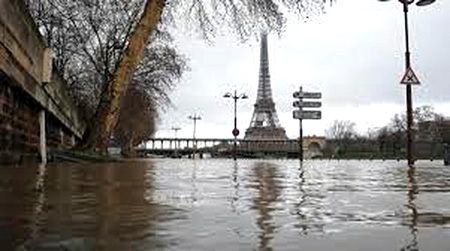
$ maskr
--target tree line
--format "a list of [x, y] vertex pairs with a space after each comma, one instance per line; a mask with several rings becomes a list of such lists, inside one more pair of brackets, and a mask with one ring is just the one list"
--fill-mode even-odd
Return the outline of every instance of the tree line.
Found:
[[[346, 120], [335, 120], [331, 126], [325, 131], [325, 135], [330, 140], [332, 149], [327, 150], [341, 156], [360, 151], [363, 152], [376, 152], [387, 155], [394, 156], [399, 156], [406, 145], [407, 129], [407, 122], [406, 115], [404, 112], [395, 114], [387, 125], [377, 128], [370, 128], [364, 133], [359, 133], [355, 130], [356, 125], [354, 122]], [[423, 142], [427, 142], [427, 146], [433, 148], [437, 148], [444, 142], [444, 115], [435, 112], [432, 106], [425, 105], [416, 108], [413, 112], [414, 119], [412, 128], [415, 141]]]

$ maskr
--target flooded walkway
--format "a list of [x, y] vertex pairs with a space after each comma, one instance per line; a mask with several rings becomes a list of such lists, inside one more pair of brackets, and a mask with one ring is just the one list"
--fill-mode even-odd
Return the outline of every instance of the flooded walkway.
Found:
[[439, 162], [418, 162], [416, 169], [408, 169], [405, 162], [387, 161], [307, 161], [301, 166], [296, 160], [213, 160], [159, 159], [111, 164], [52, 164], [44, 166], [2, 167], [0, 171], [0, 244], [3, 250], [292, 250], [429, 250], [450, 251], [450, 169]]

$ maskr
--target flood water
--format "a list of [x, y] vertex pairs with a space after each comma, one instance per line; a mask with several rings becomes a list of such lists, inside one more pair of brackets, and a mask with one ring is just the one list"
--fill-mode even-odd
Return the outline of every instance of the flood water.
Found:
[[418, 162], [415, 169], [409, 169], [405, 162], [389, 161], [307, 161], [302, 165], [296, 160], [225, 160], [156, 159], [109, 164], [52, 164], [45, 166], [0, 167], [0, 250], [340, 250], [345, 251], [358, 250], [450, 250], [450, 167], [443, 166], [441, 162]]

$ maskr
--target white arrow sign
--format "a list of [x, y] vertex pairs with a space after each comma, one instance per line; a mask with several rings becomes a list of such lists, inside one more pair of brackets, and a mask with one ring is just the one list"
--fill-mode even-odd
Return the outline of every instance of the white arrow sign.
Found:
[[293, 113], [293, 118], [296, 119], [321, 119], [321, 111], [314, 111], [298, 110], [294, 110]]
[[316, 99], [320, 99], [322, 97], [322, 93], [318, 92], [294, 92], [293, 95], [294, 98], [301, 98]]
[[299, 107], [308, 108], [320, 108], [321, 106], [321, 102], [317, 102], [301, 101], [294, 101], [293, 104], [294, 107], [298, 107], [301, 108]]

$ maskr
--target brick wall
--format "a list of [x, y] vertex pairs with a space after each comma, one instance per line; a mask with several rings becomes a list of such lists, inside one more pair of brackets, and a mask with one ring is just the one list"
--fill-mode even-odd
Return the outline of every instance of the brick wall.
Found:
[[21, 152], [26, 153], [33, 152], [37, 152], [39, 144], [39, 123], [37, 114], [39, 112], [37, 104], [18, 89], [13, 87], [6, 77], [0, 77], [0, 152]]
[[[14, 85], [14, 83], [0, 71], [0, 153], [6, 154], [11, 153], [20, 154], [37, 153], [39, 146], [39, 137], [40, 133], [39, 124], [39, 113], [41, 106], [30, 96], [22, 90]], [[57, 119], [49, 113], [46, 113], [46, 133], [47, 147], [50, 149], [60, 149], [73, 147], [73, 134]]]

